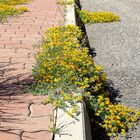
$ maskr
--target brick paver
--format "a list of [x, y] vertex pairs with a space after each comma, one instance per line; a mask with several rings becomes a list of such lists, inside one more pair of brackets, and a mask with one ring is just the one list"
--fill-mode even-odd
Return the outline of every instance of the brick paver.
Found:
[[52, 105], [42, 105], [41, 102], [46, 97], [42, 96], [34, 96], [30, 94], [25, 93], [25, 88], [22, 84], [32, 81], [31, 73], [33, 65], [35, 64], [34, 55], [37, 51], [31, 46], [34, 44], [38, 44], [42, 36], [47, 29], [53, 26], [57, 26], [62, 24], [63, 18], [63, 8], [56, 4], [57, 0], [33, 0], [26, 6], [29, 8], [30, 12], [25, 13], [17, 17], [10, 18], [4, 23], [0, 23], [0, 140], [51, 140], [52, 136], [49, 129], [50, 124], [50, 120], [52, 112]]

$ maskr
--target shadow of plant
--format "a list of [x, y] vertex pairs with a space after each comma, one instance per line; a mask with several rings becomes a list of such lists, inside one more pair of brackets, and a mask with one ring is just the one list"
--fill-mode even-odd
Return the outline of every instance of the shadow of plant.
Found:
[[[29, 83], [33, 82], [32, 78], [29, 77], [29, 78], [21, 80], [22, 81], [18, 81], [19, 78], [23, 76], [25, 76], [21, 74], [19, 75], [18, 75], [10, 77], [4, 81], [0, 83], [0, 97], [5, 96], [19, 94], [25, 93], [25, 86], [28, 82]], [[18, 82], [13, 82], [16, 81]]]
[[30, 133], [38, 133], [44, 131], [51, 133], [50, 132], [49, 130], [43, 130], [28, 132], [29, 131], [24, 128], [29, 125], [33, 125], [33, 123], [29, 121], [31, 117], [30, 116], [30, 105], [33, 103], [40, 102], [40, 99], [44, 98], [42, 97], [35, 96], [29, 95], [29, 94], [26, 89], [26, 85], [30, 84], [28, 83], [33, 83], [33, 81], [32, 77], [25, 78], [17, 82], [11, 82], [16, 80], [14, 79], [19, 79], [22, 77], [24, 77], [24, 74], [19, 74], [21, 75], [17, 75], [9, 77], [8, 79], [0, 83], [0, 131], [4, 136], [8, 135], [9, 136], [17, 137], [20, 139], [24, 138], [33, 139], [32, 136], [27, 136], [22, 134], [25, 132]]
[[[107, 84], [105, 88], [105, 89], [109, 91], [110, 95], [110, 99], [113, 104], [114, 102], [114, 104], [119, 102], [118, 99], [119, 98], [123, 97], [122, 96], [121, 94], [120, 96], [120, 92], [119, 89], [115, 88], [115, 87], [114, 83], [110, 80], [108, 80]], [[116, 100], [116, 98], [117, 98], [117, 99]]]
[[[26, 103], [26, 100], [22, 101], [19, 101], [19, 99], [15, 97], [18, 96], [20, 96], [24, 94], [25, 96], [25, 84], [26, 84], [32, 81], [32, 79], [30, 77], [17, 82], [11, 82], [16, 80], [18, 79], [23, 76], [25, 76], [22, 74], [20, 75], [12, 76], [7, 79], [4, 81], [0, 83], [0, 106], [1, 104], [0, 109], [0, 123], [1, 125], [1, 122], [13, 123], [17, 122], [15, 123], [22, 123], [22, 120], [17, 116], [22, 115], [18, 113], [13, 111], [14, 112], [10, 112], [10, 110], [14, 110], [14, 107], [17, 111], [17, 109], [21, 110], [22, 108], [17, 106], [16, 109], [14, 106], [10, 106], [9, 102], [15, 103], [13, 102], [20, 103]], [[7, 127], [1, 126], [0, 124], [0, 131], [2, 131], [9, 132], [9, 128], [8, 131], [4, 131], [7, 130]], [[23, 98], [26, 96], [21, 97]]]
[[[80, 17], [79, 16], [78, 12], [76, 12], [77, 21], [77, 25], [79, 26], [83, 33], [83, 37], [80, 41], [81, 46], [83, 47], [87, 47], [89, 50], [89, 55], [91, 55], [93, 57], [97, 56], [96, 55], [95, 49], [90, 47], [89, 39], [88, 38], [86, 29], [84, 23], [82, 22]], [[80, 0], [79, 2], [79, 0], [76, 0], [76, 11], [81, 10]]]

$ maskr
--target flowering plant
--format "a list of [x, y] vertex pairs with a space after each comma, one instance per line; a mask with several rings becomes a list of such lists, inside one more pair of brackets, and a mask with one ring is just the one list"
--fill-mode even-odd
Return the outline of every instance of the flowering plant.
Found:
[[[34, 67], [33, 71], [33, 75], [35, 78], [38, 84], [43, 84], [46, 90], [43, 94], [47, 94], [52, 95], [47, 99], [46, 103], [50, 102], [60, 107], [63, 107], [64, 110], [66, 110], [66, 102], [72, 107], [72, 111], [76, 106], [78, 112], [77, 103], [78, 102], [82, 100], [73, 100], [76, 99], [80, 99], [84, 97], [82, 96], [87, 96], [92, 93], [95, 94], [102, 90], [107, 80], [106, 76], [102, 72], [102, 68], [99, 66], [95, 65], [91, 56], [88, 56], [88, 49], [84, 47], [81, 47], [78, 39], [82, 39], [82, 33], [78, 27], [71, 25], [67, 25], [69, 26], [59, 27], [55, 27], [48, 30], [45, 35], [41, 47], [40, 45], [40, 50], [36, 56], [36, 64]], [[59, 102], [56, 103], [56, 102], [58, 98]], [[80, 91], [84, 91], [83, 93]], [[64, 106], [65, 103], [65, 108]]]
[[85, 10], [78, 10], [79, 17], [81, 18], [82, 22], [86, 24], [97, 23], [103, 23], [110, 22], [119, 21], [120, 20], [119, 16], [111, 12], [92, 12]]
[[70, 5], [75, 3], [75, 0], [58, 0], [58, 2], [56, 3], [63, 5]]
[[6, 0], [1, 0], [0, 3], [0, 22], [8, 16], [11, 16], [24, 13], [24, 12], [28, 12], [28, 9], [24, 6], [22, 6], [18, 8], [17, 9], [14, 5], [20, 4], [24, 4], [28, 2], [25, 0], [8, 0], [4, 1]]
[[[100, 95], [96, 96], [89, 97], [91, 98], [89, 99], [85, 99], [87, 100], [90, 107], [94, 112], [93, 117], [94, 115], [96, 116], [100, 118], [101, 119], [96, 119], [96, 123], [97, 123], [103, 128], [106, 130], [108, 136], [117, 137], [120, 133], [123, 136], [125, 136], [126, 132], [131, 128], [134, 127], [134, 123], [139, 120], [140, 116], [140, 112], [132, 109], [120, 104], [115, 104], [111, 103], [110, 99], [109, 98], [104, 96], [105, 95]], [[89, 101], [90, 99], [90, 103]]]
[[43, 85], [38, 87], [44, 88], [43, 93], [48, 95], [46, 100], [42, 103], [46, 104], [51, 103], [57, 108], [63, 109], [66, 112], [72, 117], [75, 118], [80, 113], [78, 105], [79, 102], [83, 102], [83, 100], [86, 100], [90, 106], [90, 109], [93, 110], [93, 116], [100, 118], [97, 122], [101, 127], [106, 129], [108, 135], [115, 137], [120, 133], [124, 135], [127, 130], [134, 125], [134, 123], [138, 120], [139, 116], [139, 112], [132, 111], [132, 109], [126, 107], [119, 104], [115, 105], [111, 103], [110, 99], [108, 98], [109, 92], [105, 90], [105, 86], [107, 82], [107, 77], [102, 71], [102, 67], [95, 64], [92, 58], [88, 53], [88, 49], [80, 46], [80, 39], [82, 39], [82, 33], [78, 26], [68, 25], [66, 26], [58, 27], [54, 27], [48, 30], [45, 35], [43, 39], [42, 43], [36, 56], [36, 64], [33, 70], [33, 75], [36, 80], [37, 85]]

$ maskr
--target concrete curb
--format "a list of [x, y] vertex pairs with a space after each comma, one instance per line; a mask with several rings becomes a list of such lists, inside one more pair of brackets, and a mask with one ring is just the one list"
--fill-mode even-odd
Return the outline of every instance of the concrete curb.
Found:
[[[80, 112], [81, 112], [79, 116], [78, 117], [79, 120], [78, 121], [67, 115], [68, 114], [63, 111], [64, 110], [58, 109], [57, 120], [57, 122], [56, 127], [60, 128], [62, 125], [61, 131], [60, 129], [59, 134], [55, 134], [55, 140], [92, 140], [90, 125], [90, 123], [88, 115], [85, 104], [83, 103], [79, 103]], [[65, 25], [71, 24], [72, 25], [76, 25], [76, 20], [75, 5], [73, 4], [71, 5], [67, 5], [66, 8], [66, 17]]]
[[60, 126], [64, 127], [60, 129], [59, 134], [56, 134], [55, 136], [55, 140], [85, 140], [83, 130], [84, 132], [83, 118], [83, 114], [82, 105], [83, 104], [79, 103], [79, 106], [81, 110], [80, 110], [81, 112], [79, 116], [76, 118], [80, 120], [76, 120], [71, 117], [66, 113], [62, 110], [59, 109], [58, 112], [57, 122], [57, 126], [55, 127], [62, 127]]

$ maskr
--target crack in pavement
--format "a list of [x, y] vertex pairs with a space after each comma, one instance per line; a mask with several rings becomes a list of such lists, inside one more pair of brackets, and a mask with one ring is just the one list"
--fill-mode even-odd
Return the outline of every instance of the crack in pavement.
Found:
[[22, 138], [23, 134], [25, 131], [21, 130], [19, 136], [19, 140], [24, 140]]
[[27, 116], [30, 116], [31, 114], [31, 107], [33, 103], [31, 100], [30, 103], [28, 105], [28, 112]]

